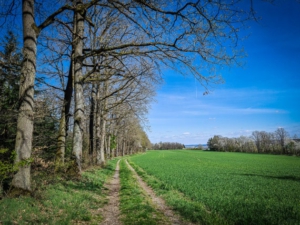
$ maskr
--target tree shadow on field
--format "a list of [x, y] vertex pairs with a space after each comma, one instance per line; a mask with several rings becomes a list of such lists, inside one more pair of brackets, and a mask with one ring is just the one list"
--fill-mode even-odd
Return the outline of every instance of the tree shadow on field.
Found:
[[64, 186], [66, 188], [68, 188], [72, 190], [84, 191], [99, 192], [103, 186], [104, 182], [94, 182], [86, 180], [85, 181], [79, 182], [73, 183], [75, 182], [69, 183], [65, 183]]
[[273, 179], [289, 180], [293, 181], [300, 182], [300, 177], [290, 175], [284, 176], [270, 176], [266, 175], [250, 174], [238, 174], [236, 175], [247, 176], [252, 176], [261, 177]]

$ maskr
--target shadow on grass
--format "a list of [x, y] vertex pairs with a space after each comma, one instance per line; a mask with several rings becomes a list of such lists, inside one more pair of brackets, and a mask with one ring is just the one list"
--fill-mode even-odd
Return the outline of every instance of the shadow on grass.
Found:
[[274, 179], [289, 180], [293, 181], [300, 182], [300, 177], [294, 176], [272, 176], [266, 175], [250, 174], [234, 174], [236, 175], [247, 176], [260, 177]]
[[96, 182], [85, 180], [86, 181], [78, 183], [80, 182], [73, 183], [75, 182], [69, 183], [65, 183], [64, 186], [69, 189], [81, 191], [88, 191], [95, 192], [99, 192], [103, 186], [104, 182], [94, 183]]

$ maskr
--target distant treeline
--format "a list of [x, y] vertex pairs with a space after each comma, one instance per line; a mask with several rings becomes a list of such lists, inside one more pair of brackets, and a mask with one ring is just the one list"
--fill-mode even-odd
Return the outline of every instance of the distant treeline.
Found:
[[185, 149], [188, 150], [205, 150], [205, 147], [203, 145], [199, 144], [200, 145], [194, 145], [190, 146], [192, 145], [188, 146], [190, 145], [185, 146]]
[[152, 144], [152, 149], [155, 150], [168, 150], [173, 149], [171, 150], [178, 149], [184, 149], [185, 147], [185, 145], [180, 143], [174, 142], [160, 142], [158, 143]]
[[285, 128], [278, 128], [275, 132], [257, 131], [252, 132], [252, 135], [249, 137], [242, 136], [237, 138], [231, 138], [223, 137], [219, 135], [216, 135], [208, 140], [207, 144], [209, 149], [212, 151], [237, 152], [242, 152], [265, 153], [281, 154], [296, 155], [300, 155], [300, 139], [295, 136], [294, 138], [290, 138], [288, 132], [283, 129]]

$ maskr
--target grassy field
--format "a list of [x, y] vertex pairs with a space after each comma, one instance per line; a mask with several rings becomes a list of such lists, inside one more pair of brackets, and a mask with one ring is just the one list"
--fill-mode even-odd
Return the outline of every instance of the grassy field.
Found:
[[[300, 224], [300, 158], [287, 156], [235, 153], [220, 153], [220, 152], [176, 150], [177, 151], [149, 151], [145, 154], [133, 156], [130, 159], [134, 166], [149, 184], [153, 186], [155, 190], [161, 193], [169, 204], [175, 209], [179, 211], [181, 215], [194, 221], [204, 224]], [[137, 166], [143, 169], [139, 171]]]

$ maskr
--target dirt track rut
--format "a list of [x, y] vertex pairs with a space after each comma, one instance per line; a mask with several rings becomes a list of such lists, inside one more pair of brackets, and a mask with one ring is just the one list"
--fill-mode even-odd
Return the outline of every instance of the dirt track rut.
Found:
[[109, 183], [105, 184], [105, 188], [107, 188], [109, 193], [108, 196], [108, 204], [106, 204], [102, 210], [103, 210], [102, 214], [104, 218], [104, 219], [101, 224], [102, 225], [120, 225], [122, 224], [119, 219], [120, 215], [119, 204], [120, 204], [119, 197], [120, 186], [119, 171], [119, 164], [120, 160], [118, 160], [116, 168], [115, 173], [113, 177], [110, 181]]
[[185, 221], [179, 216], [173, 212], [173, 210], [168, 207], [163, 199], [157, 196], [154, 192], [142, 179], [136, 172], [128, 162], [126, 159], [126, 163], [129, 168], [135, 175], [136, 176], [140, 186], [141, 186], [146, 193], [151, 199], [156, 208], [164, 214], [164, 215], [170, 223], [170, 224], [175, 225], [192, 225], [194, 224], [186, 221]]

